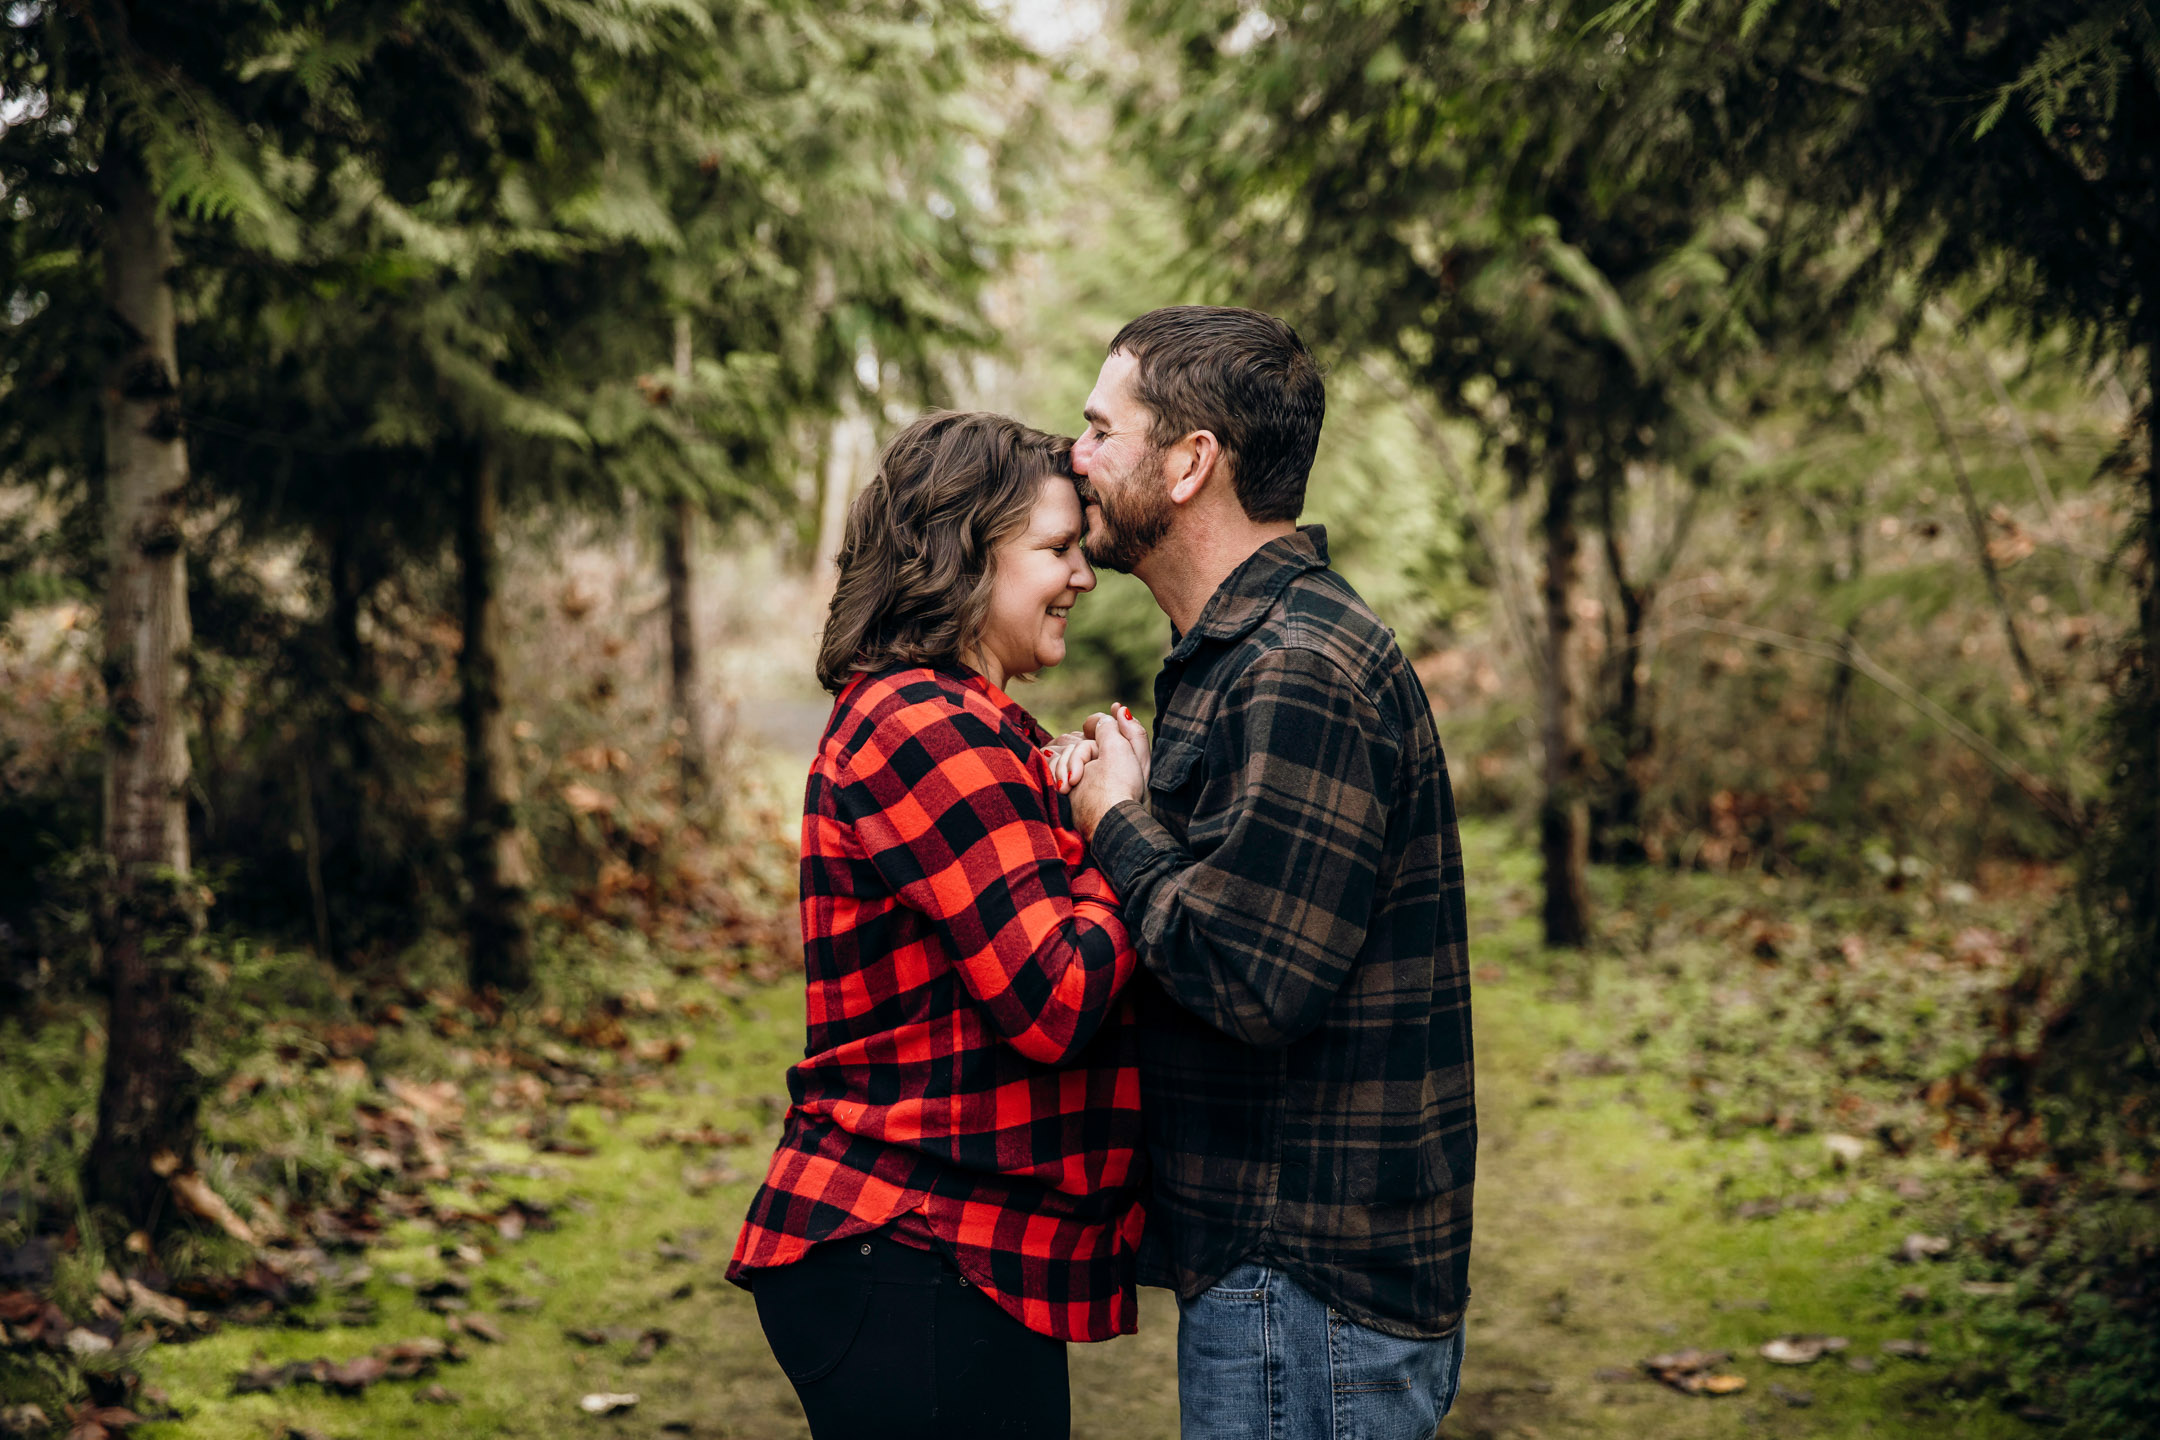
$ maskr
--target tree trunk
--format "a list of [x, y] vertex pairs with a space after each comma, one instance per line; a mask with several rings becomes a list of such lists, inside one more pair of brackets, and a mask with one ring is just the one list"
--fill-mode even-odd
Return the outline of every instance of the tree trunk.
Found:
[[[370, 782], [375, 768], [374, 699], [376, 694], [372, 658], [361, 632], [361, 614], [372, 585], [354, 522], [344, 517], [328, 524], [320, 539], [327, 556], [331, 637], [338, 668], [332, 727], [337, 741], [321, 765], [325, 802], [315, 823], [317, 860], [311, 863], [311, 884], [316, 883], [313, 870], [324, 869], [340, 878], [336, 891], [323, 884], [315, 898], [317, 941], [331, 961], [342, 968], [352, 968], [364, 943], [365, 894], [373, 867], [365, 850], [374, 795]], [[312, 765], [301, 769], [302, 783], [311, 783]]]
[[[1832, 794], [1841, 796], [1847, 772], [1846, 730], [1856, 669], [1851, 661], [1861, 617], [1856, 613], [1848, 622], [1838, 644], [1840, 659], [1832, 677], [1826, 705], [1825, 729], [1820, 767], [1826, 773]], [[1865, 559], [1862, 499], [1856, 496], [1848, 520], [1848, 572], [1841, 579], [1857, 582], [1861, 577]]]
[[1624, 480], [1620, 475], [1601, 475], [1600, 502], [1602, 535], [1607, 564], [1621, 608], [1622, 632], [1612, 651], [1615, 683], [1611, 726], [1616, 755], [1607, 775], [1601, 804], [1593, 816], [1592, 850], [1614, 863], [1639, 866], [1648, 860], [1643, 831], [1645, 773], [1650, 765], [1656, 739], [1648, 716], [1643, 682], [1645, 630], [1656, 591], [1655, 581], [1631, 582], [1619, 530], [1620, 519], [1613, 492]]
[[868, 420], [851, 399], [829, 427], [823, 479], [816, 564], [821, 587], [829, 595], [837, 579], [836, 558], [844, 532], [849, 507], [859, 481], [868, 478], [858, 473], [874, 458], [874, 440]]
[[372, 769], [374, 738], [369, 728], [375, 692], [372, 658], [361, 632], [361, 611], [373, 586], [364, 566], [358, 537], [350, 519], [331, 522], [322, 541], [327, 552], [330, 587], [332, 640], [341, 670], [342, 692], [338, 705], [349, 767], [357, 777]]
[[195, 1144], [198, 1088], [185, 1055], [192, 1041], [193, 993], [189, 948], [201, 914], [191, 878], [185, 797], [190, 768], [183, 709], [191, 635], [186, 590], [182, 504], [188, 469], [180, 419], [170, 227], [137, 154], [116, 138], [99, 166], [104, 202], [104, 295], [121, 343], [103, 379], [108, 571], [103, 619], [107, 705], [103, 838], [112, 869], [98, 928], [110, 1011], [97, 1129], [82, 1168], [85, 1199], [118, 1208], [134, 1226], [152, 1226], [166, 1216], [164, 1151], [184, 1165]]
[[1573, 513], [1580, 482], [1572, 447], [1551, 458], [1544, 523], [1547, 556], [1544, 583], [1548, 655], [1541, 688], [1544, 792], [1540, 812], [1540, 845], [1543, 864], [1543, 925], [1546, 945], [1579, 948], [1589, 941], [1589, 907], [1587, 893], [1588, 815], [1583, 783], [1585, 766], [1583, 729], [1571, 662], [1572, 603], [1579, 542]]
[[[663, 521], [664, 570], [666, 575], [672, 709], [680, 752], [681, 793], [685, 805], [705, 798], [709, 772], [707, 750], [708, 735], [700, 652], [696, 642], [693, 558], [697, 512], [689, 498], [677, 498], [668, 506]], [[686, 391], [694, 376], [691, 330], [687, 315], [677, 318], [674, 362], [679, 388]]]
[[515, 752], [502, 692], [500, 603], [497, 591], [496, 535], [499, 516], [499, 461], [492, 447], [483, 445], [471, 462], [465, 481], [457, 534], [461, 581], [463, 638], [458, 667], [466, 775], [464, 832], [461, 846], [468, 891], [466, 905], [470, 981], [475, 991], [515, 992], [529, 987], [533, 977], [529, 871], [518, 810]]
[[664, 567], [666, 574], [673, 728], [679, 743], [682, 798], [686, 804], [704, 798], [707, 782], [706, 727], [700, 655], [695, 639], [692, 552], [696, 513], [689, 499], [677, 499], [669, 504], [664, 521]]
[[2150, 749], [2151, 794], [2144, 798], [2153, 808], [2146, 863], [2147, 875], [2141, 912], [2134, 914], [2133, 922], [2141, 927], [2146, 948], [2145, 974], [2149, 977], [2160, 971], [2160, 292], [2148, 292], [2145, 314], [2151, 317], [2147, 350], [2145, 525], [2146, 564], [2143, 603], [2142, 713], [2147, 719], [2145, 743]]

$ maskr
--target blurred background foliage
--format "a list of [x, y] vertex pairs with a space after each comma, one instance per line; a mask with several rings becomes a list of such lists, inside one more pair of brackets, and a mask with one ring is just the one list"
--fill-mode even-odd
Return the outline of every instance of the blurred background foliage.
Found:
[[[170, 998], [111, 1030], [104, 1086], [146, 1074], [198, 1096], [221, 1012], [182, 1002], [203, 955], [248, 939], [312, 952], [337, 985], [388, 983], [457, 954], [473, 991], [518, 995], [596, 927], [765, 965], [789, 947], [788, 776], [825, 715], [808, 667], [839, 524], [885, 436], [928, 406], [983, 406], [1069, 432], [1112, 333], [1166, 302], [1250, 303], [1289, 316], [1329, 366], [1329, 416], [1306, 512], [1427, 681], [1464, 808], [1515, 823], [1540, 855], [1543, 937], [1566, 949], [1627, 931], [1591, 905], [1590, 864], [1800, 880], [1939, 908], [2020, 896], [2037, 915], [2003, 1047], [1916, 1065], [1977, 1075], [2007, 1131], [2045, 1115], [2047, 1163], [2150, 1175], [2159, 1073], [2160, 729], [2153, 362], [2160, 345], [2160, 27], [2147, 0], [1569, 0], [1399, 0], [1273, 8], [1243, 0], [977, 6], [960, 0], [556, 0], [530, 5], [17, 0], [0, 48], [0, 992], [26, 1030], [96, 1001], [152, 872], [200, 886], [144, 962]], [[1071, 659], [1023, 696], [1056, 726], [1115, 696], [1146, 712], [1168, 630], [1138, 582], [1109, 574], [1074, 614]], [[162, 716], [186, 735], [165, 852], [122, 853], [103, 777], [141, 757]], [[188, 641], [163, 691], [127, 667], [141, 613], [110, 606], [127, 567], [176, 559]], [[147, 396], [173, 524], [128, 519], [150, 462], [111, 450], [117, 406]], [[159, 333], [108, 289], [158, 245]], [[81, 1194], [139, 1221], [152, 1186], [104, 1166]], [[192, 1098], [130, 1153], [193, 1148]], [[67, 1187], [82, 1136], [35, 1183]]]

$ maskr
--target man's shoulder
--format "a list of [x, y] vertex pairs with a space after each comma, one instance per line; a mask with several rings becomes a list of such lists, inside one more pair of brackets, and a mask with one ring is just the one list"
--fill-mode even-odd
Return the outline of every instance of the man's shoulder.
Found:
[[1406, 664], [1393, 633], [1347, 580], [1332, 570], [1309, 571], [1286, 586], [1273, 612], [1251, 637], [1258, 650], [1297, 649], [1318, 652], [1360, 684], [1373, 681]]

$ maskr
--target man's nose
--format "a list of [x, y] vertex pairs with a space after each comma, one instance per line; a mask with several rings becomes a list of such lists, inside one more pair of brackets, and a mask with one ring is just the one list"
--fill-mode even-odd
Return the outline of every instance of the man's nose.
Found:
[[1072, 454], [1073, 469], [1082, 476], [1088, 475], [1096, 444], [1084, 437], [1074, 443]]

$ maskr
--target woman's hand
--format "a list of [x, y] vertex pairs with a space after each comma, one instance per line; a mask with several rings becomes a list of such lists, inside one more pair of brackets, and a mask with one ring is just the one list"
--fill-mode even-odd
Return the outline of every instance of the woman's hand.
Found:
[[1078, 784], [1087, 764], [1099, 755], [1099, 746], [1080, 730], [1061, 734], [1042, 750], [1051, 780], [1061, 794], [1068, 794]]

